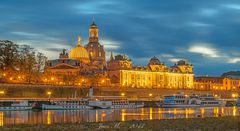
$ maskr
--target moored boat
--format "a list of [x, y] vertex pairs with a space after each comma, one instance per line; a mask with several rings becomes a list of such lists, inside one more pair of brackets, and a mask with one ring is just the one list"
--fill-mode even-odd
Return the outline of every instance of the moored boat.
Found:
[[44, 110], [75, 110], [88, 109], [92, 109], [90, 108], [92, 107], [88, 106], [88, 102], [80, 99], [64, 99], [60, 100], [52, 100], [48, 102], [50, 103], [45, 104], [41, 104], [41, 109]]
[[196, 95], [192, 95], [188, 96], [189, 95], [185, 95], [182, 93], [178, 93], [173, 95], [168, 96], [164, 96], [163, 103], [162, 103], [158, 106], [162, 107], [167, 108], [179, 108], [196, 107], [210, 107], [221, 106], [225, 106], [226, 104], [225, 102], [218, 98], [213, 96], [214, 95], [199, 95], [201, 96]]
[[99, 108], [103, 109], [110, 108], [114, 109], [121, 108], [139, 108], [144, 107], [144, 104], [140, 102], [130, 102], [126, 97], [122, 96], [93, 96], [93, 88], [90, 88], [89, 91], [89, 98], [88, 96], [89, 106], [90, 106], [94, 108]]
[[32, 109], [32, 105], [30, 104], [28, 100], [0, 100], [0, 110], [3, 111], [11, 111], [26, 110], [30, 110]]

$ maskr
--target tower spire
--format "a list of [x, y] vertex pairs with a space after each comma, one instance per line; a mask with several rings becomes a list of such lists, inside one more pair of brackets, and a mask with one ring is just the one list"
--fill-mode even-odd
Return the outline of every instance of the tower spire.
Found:
[[78, 34], [78, 41], [77, 45], [80, 46], [81, 46], [81, 38]]
[[111, 50], [110, 61], [114, 60], [113, 53]]

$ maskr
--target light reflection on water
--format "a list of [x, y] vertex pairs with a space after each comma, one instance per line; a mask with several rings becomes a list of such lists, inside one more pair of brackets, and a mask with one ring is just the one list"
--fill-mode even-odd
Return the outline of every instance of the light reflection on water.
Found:
[[111, 121], [117, 121], [138, 120], [142, 120], [165, 119], [189, 118], [200, 117], [208, 117], [231, 116], [238, 116], [239, 114], [240, 108], [234, 107], [214, 107], [212, 108], [187, 108], [183, 109], [177, 108], [173, 108], [169, 109], [165, 108], [149, 108], [127, 109], [123, 109], [89, 110], [56, 110], [34, 111], [0, 111], [0, 126], [8, 125], [25, 124], [43, 124], [66, 123], [88, 122]]

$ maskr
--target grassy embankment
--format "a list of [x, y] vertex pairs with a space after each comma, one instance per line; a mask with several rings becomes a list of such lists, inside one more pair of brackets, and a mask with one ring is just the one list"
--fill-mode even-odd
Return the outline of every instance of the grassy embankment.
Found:
[[45, 125], [20, 125], [12, 126], [12, 125], [0, 127], [0, 130], [9, 131], [64, 131], [81, 131], [94, 130], [92, 131], [99, 130], [116, 130], [123, 131], [127, 130], [127, 131], [131, 130], [150, 131], [205, 131], [239, 131], [240, 129], [240, 116], [235, 116], [237, 117], [229, 117], [207, 118], [197, 118], [185, 119], [159, 120], [155, 120], [137, 121], [137, 120], [122, 122], [94, 122], [86, 123], [88, 122], [78, 123], [61, 124]]

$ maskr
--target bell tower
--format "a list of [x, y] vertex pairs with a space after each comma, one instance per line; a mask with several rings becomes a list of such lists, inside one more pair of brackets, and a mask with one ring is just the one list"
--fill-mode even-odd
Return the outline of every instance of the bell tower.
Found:
[[98, 42], [98, 34], [99, 30], [97, 26], [94, 22], [93, 20], [93, 22], [90, 26], [89, 31], [89, 42]]
[[99, 31], [98, 26], [96, 25], [94, 21], [93, 21], [89, 28], [89, 42], [85, 47], [87, 50], [89, 54], [91, 63], [96, 66], [100, 68], [100, 69], [104, 69], [102, 68], [106, 65], [105, 56], [105, 51], [103, 45], [102, 46], [99, 42], [99, 33], [98, 35]]

